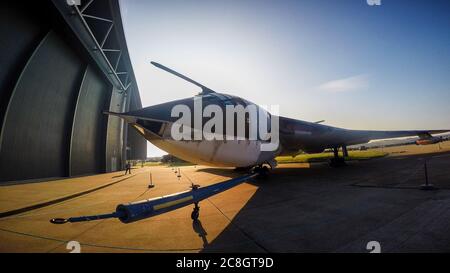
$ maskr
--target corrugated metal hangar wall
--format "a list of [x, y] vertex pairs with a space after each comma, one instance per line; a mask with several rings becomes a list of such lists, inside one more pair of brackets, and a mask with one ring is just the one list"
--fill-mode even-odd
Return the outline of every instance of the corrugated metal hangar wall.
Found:
[[121, 20], [119, 4], [117, 0], [104, 0], [82, 1], [80, 6], [69, 5], [66, 0], [47, 0], [43, 1], [0, 1], [0, 58], [1, 62], [0, 81], [0, 182], [75, 176], [114, 171], [122, 169], [126, 160], [138, 160], [146, 158], [146, 141], [120, 119], [104, 115], [102, 111], [122, 112], [137, 109], [142, 107], [127, 48]]

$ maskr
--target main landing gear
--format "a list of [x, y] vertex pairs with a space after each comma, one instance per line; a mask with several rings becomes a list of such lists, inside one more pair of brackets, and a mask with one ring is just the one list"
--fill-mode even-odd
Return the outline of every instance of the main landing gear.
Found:
[[340, 167], [347, 166], [346, 162], [345, 161], [345, 157], [346, 159], [349, 155], [348, 156], [348, 151], [346, 146], [342, 146], [343, 156], [344, 157], [339, 157], [339, 147], [334, 147], [333, 150], [334, 156], [331, 160], [330, 158], [329, 165], [332, 167]]

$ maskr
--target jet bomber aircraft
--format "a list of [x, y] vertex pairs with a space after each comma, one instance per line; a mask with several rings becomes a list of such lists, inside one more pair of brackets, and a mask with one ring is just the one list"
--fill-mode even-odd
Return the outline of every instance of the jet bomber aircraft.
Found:
[[[217, 92], [173, 70], [158, 63], [152, 62], [153, 65], [201, 88], [202, 92], [194, 97], [178, 100], [125, 113], [119, 113], [105, 112], [106, 114], [118, 116], [133, 126], [140, 134], [157, 147], [179, 158], [192, 163], [210, 166], [225, 167], [248, 168], [268, 169], [267, 164], [272, 168], [276, 167], [275, 157], [284, 155], [295, 156], [301, 152], [312, 153], [319, 153], [331, 148], [334, 152], [334, 158], [329, 163], [333, 166], [339, 166], [344, 164], [344, 159], [339, 157], [338, 150], [342, 148], [344, 158], [348, 156], [347, 146], [367, 143], [372, 140], [414, 136], [419, 136], [422, 141], [433, 138], [431, 134], [438, 134], [450, 131], [450, 130], [416, 130], [394, 131], [352, 130], [334, 127], [321, 124], [323, 121], [315, 123], [279, 116], [275, 116], [253, 103], [242, 98]], [[230, 106], [255, 107], [259, 114], [255, 116], [245, 116], [245, 135], [231, 140], [227, 137], [220, 139], [199, 139], [189, 138], [180, 140], [173, 137], [173, 127], [178, 124], [178, 117], [173, 116], [173, 109], [179, 105], [183, 105], [194, 113], [196, 112], [195, 105], [197, 100], [201, 100], [201, 105], [204, 110], [210, 105], [214, 105], [224, 109]], [[259, 138], [253, 139], [249, 138], [249, 131], [251, 126], [261, 126], [261, 119], [266, 119], [268, 123], [263, 126], [272, 129], [271, 136], [277, 136], [276, 148], [267, 150], [260, 148], [269, 141]], [[277, 120], [277, 128], [270, 128], [274, 118]], [[202, 116], [202, 124], [208, 123], [208, 119]], [[231, 134], [236, 135], [236, 125], [232, 130]], [[219, 132], [225, 135], [231, 132]], [[201, 131], [202, 127], [196, 129]]]

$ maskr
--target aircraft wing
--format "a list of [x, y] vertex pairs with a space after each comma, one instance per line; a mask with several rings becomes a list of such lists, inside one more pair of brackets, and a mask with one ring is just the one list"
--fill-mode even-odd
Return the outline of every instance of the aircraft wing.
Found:
[[372, 140], [386, 139], [413, 136], [417, 136], [423, 138], [429, 137], [433, 134], [439, 134], [449, 132], [449, 129], [437, 130], [415, 130], [393, 131], [361, 130], [352, 130], [334, 127], [321, 124], [292, 119], [288, 118], [280, 117], [280, 140], [285, 152], [302, 150], [306, 152], [321, 152], [325, 149], [329, 148], [347, 146], [367, 143]]

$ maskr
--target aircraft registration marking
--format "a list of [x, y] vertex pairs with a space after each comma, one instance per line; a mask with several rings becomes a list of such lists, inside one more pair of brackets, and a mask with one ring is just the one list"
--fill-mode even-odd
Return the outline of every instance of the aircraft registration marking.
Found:
[[153, 207], [154, 210], [158, 210], [166, 208], [173, 206], [189, 201], [193, 200], [193, 196], [189, 196], [184, 198], [172, 201], [160, 204]]

